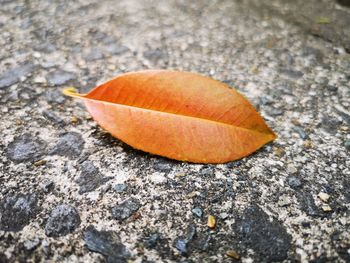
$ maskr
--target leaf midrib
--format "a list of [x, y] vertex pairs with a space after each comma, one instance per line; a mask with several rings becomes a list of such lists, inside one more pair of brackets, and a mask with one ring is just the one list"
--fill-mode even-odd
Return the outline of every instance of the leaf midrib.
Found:
[[108, 101], [101, 100], [90, 98], [80, 95], [78, 95], [78, 97], [84, 100], [90, 100], [96, 102], [98, 102], [115, 106], [117, 105], [123, 107], [127, 107], [140, 109], [146, 111], [156, 112], [165, 114], [169, 114], [183, 117], [196, 119], [198, 120], [210, 122], [214, 123], [218, 125], [227, 126], [234, 128], [241, 129], [246, 131], [253, 132], [260, 134], [272, 135], [274, 135], [268, 132], [262, 132], [257, 130], [251, 129], [246, 128], [223, 122], [213, 120], [194, 116], [179, 114], [165, 111], [161, 111], [152, 109], [148, 109], [140, 107], [129, 105], [117, 103], [108, 102]]

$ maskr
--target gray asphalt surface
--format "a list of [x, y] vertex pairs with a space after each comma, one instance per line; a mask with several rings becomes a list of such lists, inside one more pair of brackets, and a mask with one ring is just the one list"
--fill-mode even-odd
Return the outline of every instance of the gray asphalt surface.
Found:
[[[95, 1], [19, 1], [0, 1], [0, 262], [278, 262], [350, 262], [350, 134], [350, 82], [349, 25], [350, 9], [345, 1], [305, 1], [233, 1], [227, 0], [205, 1]], [[136, 151], [102, 130], [91, 118], [81, 104], [63, 96], [60, 91], [65, 87], [73, 85], [83, 92], [123, 72], [155, 68], [184, 70], [200, 73], [227, 83], [247, 96], [278, 135], [278, 139], [247, 158], [222, 165], [203, 165], [178, 162]], [[209, 228], [206, 223], [210, 215], [216, 218], [216, 228]]]

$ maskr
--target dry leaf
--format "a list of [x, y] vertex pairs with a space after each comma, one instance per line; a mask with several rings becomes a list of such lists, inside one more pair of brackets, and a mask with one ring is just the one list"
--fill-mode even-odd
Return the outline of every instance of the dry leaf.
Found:
[[275, 139], [275, 135], [252, 105], [241, 94], [218, 81], [194, 73], [162, 70], [152, 70], [123, 74], [98, 86], [86, 94], [78, 94], [71, 88], [64, 90], [64, 94], [82, 99], [93, 118], [106, 130], [119, 139], [137, 149], [178, 160], [199, 163], [223, 163], [241, 158], [252, 153], [265, 144]]

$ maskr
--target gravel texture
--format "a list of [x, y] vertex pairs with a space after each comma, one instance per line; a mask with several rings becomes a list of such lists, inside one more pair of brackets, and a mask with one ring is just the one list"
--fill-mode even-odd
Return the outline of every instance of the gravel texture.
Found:
[[[91, 0], [63, 1], [25, 0], [5, 1], [0, 6], [0, 262], [290, 262], [350, 262], [350, 134], [350, 81], [349, 26], [350, 10], [348, 1], [217, 0], [211, 1]], [[106, 133], [94, 122], [80, 103], [62, 95], [61, 90], [67, 86], [76, 86], [80, 92], [87, 92], [96, 85], [124, 72], [155, 68], [185, 70], [207, 75], [235, 87], [253, 103], [279, 138], [243, 160], [217, 165], [203, 165], [178, 162], [147, 154], [133, 149]], [[215, 227], [208, 227], [208, 216], [215, 217]]]

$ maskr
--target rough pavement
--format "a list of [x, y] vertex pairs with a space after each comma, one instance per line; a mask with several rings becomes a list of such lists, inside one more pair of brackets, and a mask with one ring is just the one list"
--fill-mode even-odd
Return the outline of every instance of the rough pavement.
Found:
[[[306, 7], [300, 1], [254, 1], [223, 0], [209, 1], [98, 1], [94, 0], [68, 1], [6, 1], [1, 1], [0, 20], [0, 262], [253, 262], [350, 262], [350, 134], [350, 82], [349, 27], [342, 27], [349, 19], [350, 10], [344, 1], [309, 1]], [[72, 84], [85, 93], [97, 84], [124, 72], [153, 68], [174, 69], [197, 72], [225, 82], [246, 95], [262, 114], [279, 138], [247, 158], [222, 165], [204, 165], [176, 162], [134, 150], [102, 130], [89, 116], [82, 105], [61, 95], [62, 88]], [[206, 223], [210, 214], [216, 218], [216, 228], [209, 228]], [[313, 25], [317, 25], [319, 34], [312, 31]], [[329, 10], [326, 14], [318, 10]]]

